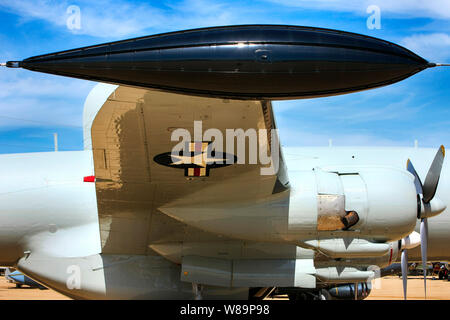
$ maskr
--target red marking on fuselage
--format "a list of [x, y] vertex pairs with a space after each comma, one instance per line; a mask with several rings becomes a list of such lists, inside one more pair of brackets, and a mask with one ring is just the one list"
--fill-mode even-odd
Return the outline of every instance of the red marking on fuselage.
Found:
[[95, 182], [95, 176], [86, 176], [83, 178], [83, 182]]

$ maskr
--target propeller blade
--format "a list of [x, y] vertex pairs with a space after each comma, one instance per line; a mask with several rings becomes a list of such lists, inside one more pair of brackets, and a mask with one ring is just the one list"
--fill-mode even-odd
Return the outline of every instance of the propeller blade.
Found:
[[426, 270], [427, 262], [427, 252], [428, 232], [428, 225], [427, 218], [425, 218], [421, 220], [420, 230], [421, 242], [421, 248], [422, 264], [424, 276], [424, 286], [425, 298], [426, 300], [427, 289], [426, 285], [426, 281], [427, 269]]
[[419, 194], [423, 194], [422, 188], [422, 184], [421, 180], [409, 158], [407, 161], [407, 171], [409, 171], [415, 178], [414, 182], [416, 189], [416, 193]]
[[408, 299], [407, 298], [407, 287], [408, 267], [408, 256], [407, 251], [406, 249], [401, 252], [401, 269], [403, 285], [404, 300]]
[[[443, 145], [441, 145], [435, 156], [435, 157], [426, 176], [424, 184], [422, 184], [420, 178], [410, 160], [407, 161], [407, 170], [415, 177], [414, 181], [417, 194], [422, 194], [422, 201], [426, 208], [430, 209], [434, 205], [429, 203], [435, 196], [440, 177], [441, 172], [445, 155], [445, 149]], [[426, 286], [427, 266], [428, 229], [428, 223], [427, 218], [422, 218], [420, 226], [420, 238], [422, 262], [424, 277], [424, 286], [425, 300], [426, 298], [427, 290]], [[405, 271], [403, 269], [407, 267], [407, 255], [406, 250], [403, 249], [401, 259], [402, 259], [402, 278]], [[445, 205], [439, 205], [435, 204], [434, 207], [435, 215], [445, 210]], [[422, 206], [418, 195], [418, 219], [420, 218]], [[404, 294], [406, 300], [406, 276], [403, 279]], [[444, 208], [442, 211], [440, 207]], [[405, 246], [407, 241], [405, 240]]]
[[441, 171], [445, 154], [445, 148], [441, 145], [434, 159], [428, 172], [424, 183], [422, 187], [423, 193], [423, 203], [429, 203], [435, 195], [440, 176]]

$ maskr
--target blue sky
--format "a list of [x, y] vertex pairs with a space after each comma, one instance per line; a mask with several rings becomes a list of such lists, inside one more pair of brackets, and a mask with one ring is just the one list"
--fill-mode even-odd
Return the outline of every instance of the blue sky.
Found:
[[[450, 1], [446, 0], [372, 0], [297, 0], [227, 1], [223, 0], [143, 1], [106, 0], [88, 1], [0, 0], [0, 61], [25, 59], [30, 56], [105, 42], [158, 33], [199, 27], [236, 24], [284, 24], [323, 27], [355, 32], [377, 37], [403, 45], [432, 62], [450, 62]], [[336, 97], [278, 102], [274, 103], [283, 146], [325, 146], [331, 138], [334, 146], [412, 146], [416, 138], [423, 147], [450, 146], [450, 67], [429, 69], [392, 86]], [[96, 83], [36, 73], [24, 70], [1, 68], [0, 73], [0, 153], [48, 151], [53, 150], [53, 132], [59, 133], [59, 150], [82, 150], [82, 115], [84, 99]], [[370, 5], [379, 6], [381, 15], [381, 29], [368, 29], [367, 20], [371, 14], [366, 11]], [[72, 5], [80, 7], [80, 29], [69, 29], [66, 24], [70, 14], [66, 9]]]

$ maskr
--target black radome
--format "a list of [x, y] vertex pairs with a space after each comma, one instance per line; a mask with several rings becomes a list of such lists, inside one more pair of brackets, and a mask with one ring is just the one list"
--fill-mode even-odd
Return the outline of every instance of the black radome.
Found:
[[22, 61], [10, 61], [6, 65], [46, 73], [96, 81], [141, 87], [194, 95], [238, 99], [260, 99], [275, 100], [319, 97], [349, 93], [392, 84], [434, 65], [401, 46], [382, 40], [358, 34], [320, 28], [274, 25], [244, 25], [206, 28], [174, 32], [97, 45], [28, 58]]

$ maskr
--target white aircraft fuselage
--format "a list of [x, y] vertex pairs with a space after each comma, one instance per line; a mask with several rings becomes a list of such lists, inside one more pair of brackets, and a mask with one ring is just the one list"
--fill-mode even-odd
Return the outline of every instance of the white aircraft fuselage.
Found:
[[[84, 178], [94, 175], [92, 151], [73, 151], [0, 155], [0, 174], [5, 182], [1, 185], [0, 200], [1, 229], [0, 236], [0, 264], [12, 266], [27, 252], [37, 251], [59, 257], [79, 257], [92, 255], [101, 252], [95, 185], [95, 182], [85, 182]], [[424, 176], [434, 154], [434, 149], [411, 148], [313, 147], [311, 148], [285, 148], [285, 156], [292, 189], [296, 187], [295, 172], [309, 170], [318, 167], [352, 165], [356, 166], [365, 165], [390, 166], [402, 169], [405, 165], [406, 159], [411, 158], [420, 176]], [[450, 251], [447, 244], [450, 240], [450, 214], [448, 208], [443, 213], [429, 220], [429, 243], [428, 254], [429, 260], [450, 260]], [[437, 194], [444, 203], [450, 203], [450, 168], [444, 164]], [[410, 251], [410, 259], [420, 260], [419, 250]]]

